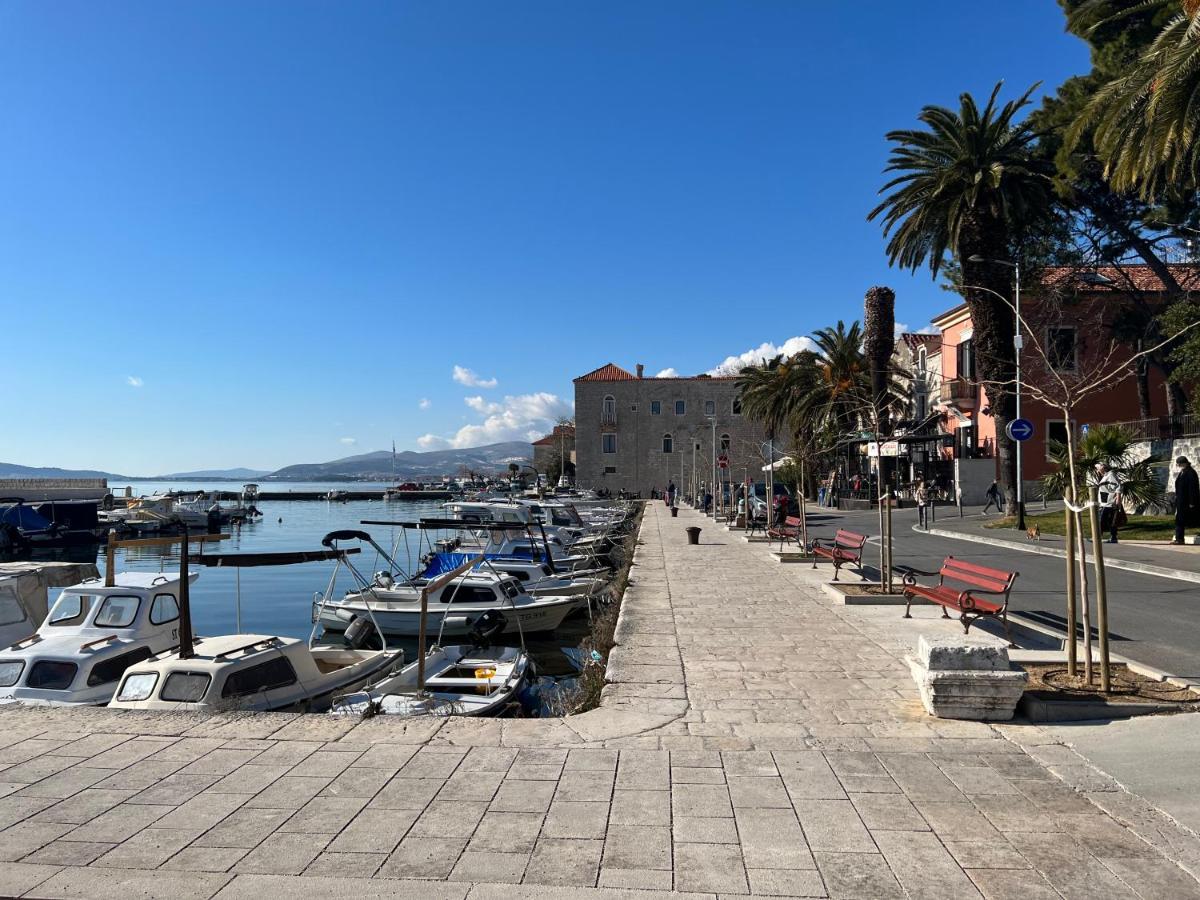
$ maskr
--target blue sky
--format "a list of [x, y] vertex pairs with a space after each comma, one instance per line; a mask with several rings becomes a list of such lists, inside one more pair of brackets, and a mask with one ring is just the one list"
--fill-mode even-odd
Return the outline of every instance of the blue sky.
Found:
[[275, 467], [377, 449], [468, 445], [523, 436], [570, 410], [571, 378], [607, 362], [694, 374], [765, 343], [779, 345], [840, 318], [857, 318], [865, 288], [881, 282], [897, 289], [897, 320], [918, 327], [953, 300], [928, 278], [888, 269], [879, 226], [864, 221], [882, 181], [887, 129], [909, 126], [924, 103], [954, 104], [961, 90], [985, 93], [1001, 78], [1013, 93], [1040, 79], [1049, 88], [1087, 67], [1086, 47], [1068, 34], [1053, 0], [919, 0], [915, 3], [717, 2], [183, 2], [0, 2], [0, 104], [7, 125], [0, 146], [0, 320], [8, 349], [0, 461], [149, 474], [215, 466]]

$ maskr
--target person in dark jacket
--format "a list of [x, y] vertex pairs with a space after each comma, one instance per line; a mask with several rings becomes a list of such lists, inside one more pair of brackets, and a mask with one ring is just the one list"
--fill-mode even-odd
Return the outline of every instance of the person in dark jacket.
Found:
[[1187, 458], [1181, 456], [1176, 461], [1179, 468], [1174, 484], [1176, 501], [1175, 524], [1175, 537], [1174, 544], [1183, 544], [1185, 539], [1185, 528], [1200, 526], [1200, 479]]

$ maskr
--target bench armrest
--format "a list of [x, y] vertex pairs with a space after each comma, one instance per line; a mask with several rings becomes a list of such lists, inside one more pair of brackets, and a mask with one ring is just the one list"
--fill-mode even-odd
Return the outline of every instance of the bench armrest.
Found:
[[917, 585], [916, 576], [921, 576], [932, 577], [940, 574], [940, 570], [929, 571], [916, 569], [911, 567], [905, 567], [902, 570], [893, 568], [893, 571], [900, 571], [902, 575], [902, 580], [905, 585]]
[[998, 596], [1004, 598], [1004, 607], [1008, 603], [1010, 590], [996, 591], [977, 588], [967, 588], [959, 593], [957, 602], [961, 609], [966, 610], [975, 608], [973, 595], [979, 595]]

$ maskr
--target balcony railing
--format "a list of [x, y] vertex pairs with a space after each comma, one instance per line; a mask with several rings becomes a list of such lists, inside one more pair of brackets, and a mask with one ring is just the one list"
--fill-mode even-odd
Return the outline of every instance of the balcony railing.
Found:
[[1115, 425], [1130, 434], [1134, 440], [1171, 440], [1200, 435], [1200, 416], [1192, 414], [1177, 416], [1163, 416], [1146, 419], [1127, 421], [1107, 424]]
[[964, 378], [954, 378], [943, 381], [939, 388], [939, 399], [942, 404], [953, 403], [958, 405], [975, 404], [977, 397], [977, 384]]

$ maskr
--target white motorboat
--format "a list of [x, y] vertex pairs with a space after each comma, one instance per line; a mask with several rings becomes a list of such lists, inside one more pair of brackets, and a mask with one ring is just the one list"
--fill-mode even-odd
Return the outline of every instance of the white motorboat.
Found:
[[[335, 695], [354, 690], [393, 672], [403, 663], [403, 651], [389, 648], [369, 609], [363, 619], [350, 618], [344, 630], [344, 643], [334, 646], [316, 644], [316, 627], [307, 642], [287, 637], [239, 634], [192, 639], [186, 584], [182, 582], [179, 648], [175, 652], [158, 655], [127, 669], [110, 707], [133, 709], [164, 710], [216, 709], [324, 711]], [[288, 553], [215, 554], [193, 558], [205, 564], [226, 567], [277, 565], [335, 559], [340, 565], [353, 550], [329, 550]], [[331, 578], [324, 599], [330, 600], [334, 582]], [[186, 534], [181, 560], [188, 560]]]
[[370, 650], [347, 646], [311, 646], [300, 639], [275, 636], [242, 634], [196, 639], [186, 657], [174, 652], [134, 665], [125, 674], [110, 706], [116, 708], [154, 710], [231, 709], [265, 711], [323, 711], [329, 707], [334, 695], [354, 690], [389, 673], [404, 662], [402, 650]]
[[[542, 560], [525, 557], [484, 554], [484, 561], [476, 565], [477, 569], [512, 576], [522, 583], [526, 592], [535, 596], [548, 595], [593, 595], [607, 583], [606, 570], [596, 569], [565, 572], [559, 571]], [[467, 561], [469, 554], [435, 551], [422, 558], [423, 568], [418, 577], [431, 578], [453, 569]]]
[[360, 715], [372, 713], [410, 717], [424, 715], [447, 716], [485, 716], [497, 714], [513, 703], [525, 680], [530, 667], [529, 657], [523, 650], [511, 647], [478, 648], [470, 644], [431, 648], [424, 660], [424, 691], [420, 690], [420, 661], [413, 661], [395, 674], [361, 692], [349, 694], [335, 700], [331, 712], [338, 715]]
[[[37, 633], [0, 651], [0, 700], [53, 705], [103, 705], [110, 700], [126, 668], [176, 646], [179, 639], [179, 577], [139, 572], [121, 572], [108, 584], [97, 578], [64, 588]], [[187, 572], [188, 583], [198, 578], [198, 572]]]
[[203, 509], [197, 510], [187, 501], [179, 501], [172, 497], [164, 495], [156, 495], [137, 499], [125, 507], [108, 511], [105, 515], [106, 522], [138, 532], [153, 532], [166, 525], [180, 523], [192, 528], [202, 529], [207, 528], [208, 520], [207, 511]]
[[314, 606], [313, 617], [330, 632], [344, 631], [353, 618], [373, 617], [382, 632], [389, 635], [416, 636], [421, 632], [423, 593], [426, 602], [425, 629], [430, 632], [440, 630], [449, 636], [467, 635], [480, 615], [491, 610], [504, 610], [507, 618], [505, 633], [551, 631], [557, 628], [568, 615], [587, 606], [587, 595], [531, 596], [517, 579], [488, 572], [468, 571], [448, 581], [441, 579], [411, 579], [405, 582], [394, 581], [388, 573], [381, 573], [366, 588], [348, 593], [340, 599]]
[[325, 495], [325, 500], [333, 502], [345, 502], [349, 499], [349, 495], [347, 491], [334, 489], [335, 490], [329, 490]]

